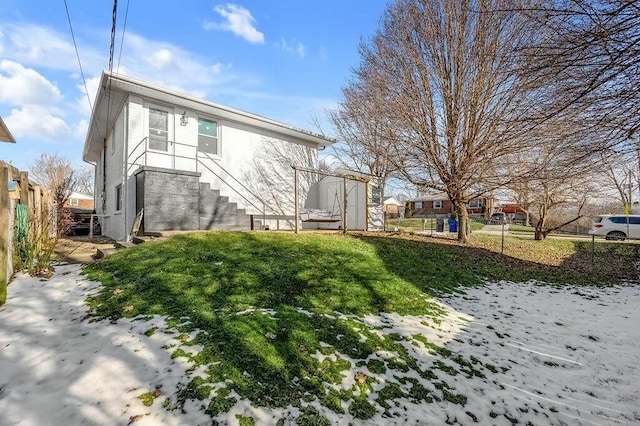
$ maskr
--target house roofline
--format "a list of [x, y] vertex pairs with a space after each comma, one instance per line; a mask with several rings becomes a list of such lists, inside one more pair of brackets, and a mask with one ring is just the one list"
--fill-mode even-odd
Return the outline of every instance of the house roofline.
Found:
[[[209, 113], [220, 118], [252, 126], [300, 140], [314, 143], [321, 147], [326, 147], [336, 142], [336, 140], [328, 137], [292, 126], [255, 114], [218, 104], [183, 93], [162, 87], [113, 72], [103, 71], [85, 142], [83, 156], [84, 161], [95, 162], [100, 151], [105, 137], [102, 133], [106, 130], [98, 128], [97, 121], [106, 119], [107, 123], [113, 122], [129, 94], [173, 104], [177, 107]], [[105, 99], [110, 91], [111, 98], [115, 101], [108, 109], [108, 103]], [[109, 110], [109, 117], [105, 117], [107, 113], [104, 108]]]
[[0, 141], [12, 143], [16, 143], [15, 139], [4, 122], [0, 116]]

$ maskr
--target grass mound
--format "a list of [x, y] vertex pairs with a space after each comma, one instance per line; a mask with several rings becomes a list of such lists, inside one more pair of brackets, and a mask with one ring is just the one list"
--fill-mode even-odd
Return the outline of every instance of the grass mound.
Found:
[[[168, 327], [183, 333], [182, 344], [173, 349], [173, 357], [187, 357], [194, 369], [204, 366], [205, 373], [193, 377], [179, 392], [175, 401], [164, 401], [165, 406], [179, 408], [188, 400], [202, 401], [202, 406], [214, 419], [229, 411], [241, 398], [259, 406], [274, 408], [297, 407], [301, 413], [295, 421], [304, 424], [307, 418], [323, 418], [316, 410], [321, 406], [333, 413], [364, 419], [393, 410], [395, 399], [406, 398], [417, 403], [444, 401], [464, 405], [467, 397], [456, 393], [455, 387], [442, 378], [462, 374], [473, 379], [495, 374], [496, 368], [446, 350], [438, 326], [448, 314], [431, 296], [457, 290], [460, 285], [480, 285], [481, 277], [519, 280], [535, 278], [551, 281], [561, 278], [580, 283], [593, 274], [509, 257], [502, 257], [487, 248], [459, 246], [417, 239], [385, 238], [366, 235], [344, 236], [340, 235], [216, 232], [187, 234], [126, 249], [85, 269], [89, 277], [105, 284], [100, 295], [88, 301], [99, 318], [142, 317], [156, 314], [166, 316]], [[384, 312], [416, 319], [425, 332], [401, 336], [384, 322], [372, 326], [366, 316], [385, 316]], [[426, 358], [419, 356], [420, 351], [430, 355]], [[145, 398], [146, 403], [153, 404], [153, 398]]]

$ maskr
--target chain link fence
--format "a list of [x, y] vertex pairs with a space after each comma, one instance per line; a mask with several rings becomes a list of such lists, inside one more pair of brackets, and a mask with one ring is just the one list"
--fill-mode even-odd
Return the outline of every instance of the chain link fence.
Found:
[[[607, 238], [590, 234], [591, 227], [581, 223], [575, 223], [549, 233], [546, 238], [576, 239], [576, 244], [580, 246], [580, 251], [588, 255], [589, 260], [592, 266], [597, 262], [599, 254], [611, 252], [623, 247], [619, 245], [634, 245], [625, 251], [640, 252], [640, 238], [634, 238], [632, 233], [628, 233], [632, 238]], [[422, 217], [407, 218], [385, 215], [385, 231], [413, 232], [418, 234], [446, 238], [456, 238], [458, 226], [457, 220], [451, 216], [433, 215]], [[493, 235], [500, 240], [500, 251], [503, 255], [508, 244], [514, 244], [514, 239], [535, 239], [535, 227], [527, 226], [519, 220], [516, 224], [508, 216], [502, 220], [475, 216], [470, 216], [470, 229], [472, 233]], [[635, 260], [640, 262], [640, 258]]]

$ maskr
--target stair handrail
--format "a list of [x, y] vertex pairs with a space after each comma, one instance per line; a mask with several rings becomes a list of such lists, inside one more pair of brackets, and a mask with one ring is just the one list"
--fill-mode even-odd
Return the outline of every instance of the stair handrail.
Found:
[[208, 170], [222, 182], [249, 204], [255, 208], [262, 213], [262, 226], [265, 227], [266, 213], [266, 203], [243, 184], [217, 162], [206, 153], [204, 152], [198, 152], [211, 161], [211, 163], [214, 164], [221, 169], [244, 189], [262, 204], [262, 210], [240, 192], [210, 168], [206, 163], [201, 160], [201, 156], [197, 155], [197, 160], [199, 164], [200, 164]]

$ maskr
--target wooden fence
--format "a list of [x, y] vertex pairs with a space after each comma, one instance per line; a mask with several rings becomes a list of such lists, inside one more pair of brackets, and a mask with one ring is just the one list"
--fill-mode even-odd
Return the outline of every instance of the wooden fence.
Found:
[[13, 274], [12, 262], [14, 230], [15, 226], [16, 207], [19, 203], [27, 206], [29, 216], [40, 218], [47, 213], [48, 209], [53, 203], [53, 197], [48, 191], [29, 180], [27, 172], [21, 171], [9, 164], [0, 161], [0, 306], [6, 301], [7, 286]]

